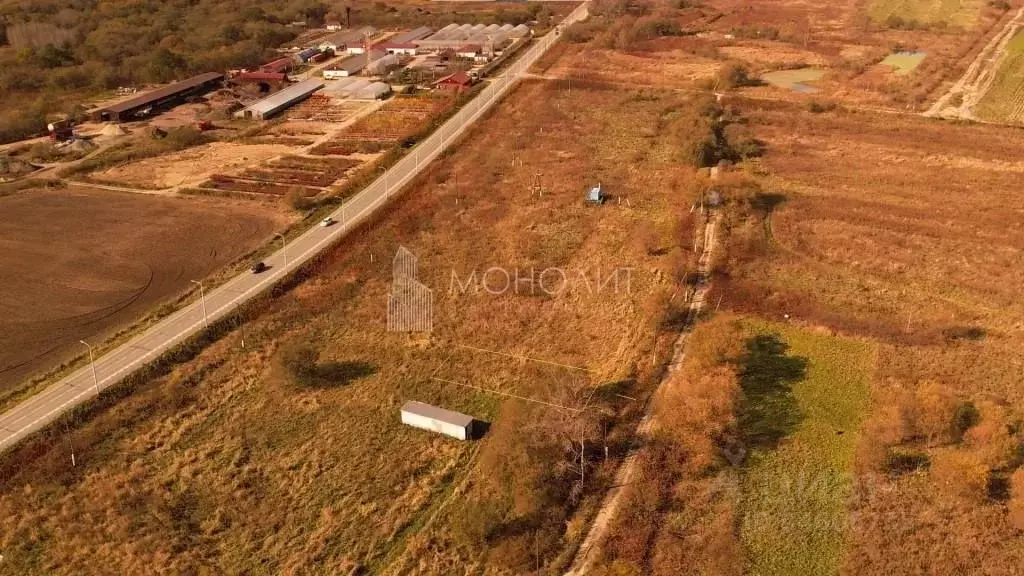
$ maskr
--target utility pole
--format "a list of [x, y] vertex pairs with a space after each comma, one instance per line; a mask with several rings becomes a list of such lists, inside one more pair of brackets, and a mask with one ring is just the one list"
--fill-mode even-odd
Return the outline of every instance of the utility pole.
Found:
[[288, 266], [287, 251], [286, 253], [287, 247], [287, 242], [285, 236], [281, 233], [276, 233], [275, 236], [282, 238], [282, 251], [285, 268]]
[[72, 441], [69, 426], [65, 417], [64, 423], [65, 431], [69, 446], [71, 457], [72, 466], [76, 468], [76, 460]]
[[202, 307], [204, 320], [204, 327], [209, 329], [209, 324], [208, 319], [207, 310], [205, 302], [205, 294], [203, 284], [199, 281], [194, 280], [190, 280], [191, 283], [198, 285], [200, 290]]
[[81, 343], [87, 347], [89, 351], [91, 370], [94, 382], [94, 386], [96, 390], [97, 396], [99, 396], [100, 392], [96, 370], [93, 349], [93, 347], [84, 340], [80, 340]]
[[580, 455], [580, 484], [582, 489], [585, 479], [585, 469], [584, 450], [585, 452], [584, 437], [583, 427], [581, 424], [580, 435], [581, 450]]
[[609, 449], [607, 443], [607, 422], [602, 422], [603, 431], [602, 436], [604, 448], [604, 459], [606, 463], [609, 455]]

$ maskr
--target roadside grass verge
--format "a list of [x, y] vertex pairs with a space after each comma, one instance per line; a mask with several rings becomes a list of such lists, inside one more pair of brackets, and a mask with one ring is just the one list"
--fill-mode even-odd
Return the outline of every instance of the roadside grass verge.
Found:
[[869, 404], [869, 383], [876, 352], [875, 344], [864, 341], [840, 338], [795, 327], [749, 319], [743, 323], [751, 336], [741, 365], [740, 382], [744, 395], [739, 414], [740, 434], [748, 440], [748, 461], [742, 480], [740, 538], [746, 552], [749, 572], [762, 575], [824, 575], [837, 573], [843, 552], [846, 501], [852, 489], [851, 476], [860, 425]]

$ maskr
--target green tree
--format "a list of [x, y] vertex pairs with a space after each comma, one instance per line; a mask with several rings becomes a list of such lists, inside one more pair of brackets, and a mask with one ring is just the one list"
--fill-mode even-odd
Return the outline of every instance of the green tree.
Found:
[[179, 72], [187, 68], [187, 62], [184, 57], [165, 48], [157, 48], [149, 59], [149, 63], [147, 67], [147, 79], [157, 82], [167, 82], [175, 78]]

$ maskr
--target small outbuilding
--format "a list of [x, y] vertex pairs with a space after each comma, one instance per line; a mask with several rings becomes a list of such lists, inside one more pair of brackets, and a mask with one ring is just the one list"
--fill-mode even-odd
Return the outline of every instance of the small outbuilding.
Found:
[[312, 58], [317, 55], [323, 52], [323, 48], [317, 48], [308, 48], [300, 51], [295, 55], [295, 59], [300, 63], [304, 64], [308, 62]]
[[455, 52], [457, 57], [467, 59], [475, 59], [482, 54], [482, 47], [478, 44], [467, 44], [457, 48]]
[[587, 203], [592, 204], [602, 204], [605, 200], [605, 195], [601, 184], [599, 183], [597, 186], [590, 189], [587, 195]]
[[449, 90], [462, 91], [467, 89], [472, 85], [473, 81], [471, 76], [465, 72], [457, 72], [444, 77], [435, 82], [435, 87]]
[[416, 401], [407, 401], [401, 409], [401, 419], [402, 423], [410, 426], [443, 434], [462, 440], [468, 440], [472, 438], [473, 426], [474, 419], [470, 416]]

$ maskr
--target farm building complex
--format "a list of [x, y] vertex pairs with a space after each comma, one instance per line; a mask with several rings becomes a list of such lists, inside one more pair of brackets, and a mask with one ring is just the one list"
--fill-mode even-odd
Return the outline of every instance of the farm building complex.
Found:
[[324, 86], [323, 82], [317, 79], [308, 79], [290, 86], [268, 97], [258, 101], [246, 108], [236, 113], [236, 117], [250, 119], [266, 119], [305, 99]]
[[205, 73], [146, 93], [127, 100], [93, 110], [90, 115], [95, 121], [113, 121], [124, 122], [152, 111], [178, 104], [189, 97], [201, 94], [221, 85], [224, 79], [224, 75], [219, 73]]
[[403, 423], [414, 427], [436, 432], [462, 440], [467, 440], [472, 437], [473, 417], [464, 414], [440, 408], [417, 401], [407, 401], [401, 409], [401, 419]]

